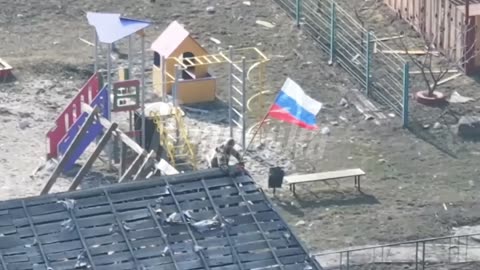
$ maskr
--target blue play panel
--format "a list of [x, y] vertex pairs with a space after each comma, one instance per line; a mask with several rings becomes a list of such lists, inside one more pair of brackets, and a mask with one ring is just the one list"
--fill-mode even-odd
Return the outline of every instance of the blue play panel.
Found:
[[[64, 173], [74, 168], [75, 163], [93, 141], [99, 136], [103, 133], [103, 126], [99, 122], [95, 121], [94, 122], [87, 131], [85, 135], [81, 139], [81, 141], [78, 146], [74, 149], [71, 157], [64, 167]], [[76, 121], [68, 131], [65, 136], [58, 145], [58, 150], [59, 154], [63, 156], [72, 143], [82, 126], [85, 122], [88, 116], [87, 112], [82, 114]], [[92, 107], [99, 106], [101, 110], [101, 115], [106, 118], [108, 117], [109, 104], [108, 101], [108, 92], [105, 86], [98, 94], [96, 98], [90, 104]]]

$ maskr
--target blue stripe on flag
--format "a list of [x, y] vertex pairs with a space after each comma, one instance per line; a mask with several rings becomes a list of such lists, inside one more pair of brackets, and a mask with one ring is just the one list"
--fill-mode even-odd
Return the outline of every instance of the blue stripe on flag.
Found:
[[316, 125], [316, 116], [306, 110], [302, 107], [293, 99], [282, 91], [280, 91], [275, 101], [275, 104], [289, 112], [289, 113], [297, 119], [309, 125]]

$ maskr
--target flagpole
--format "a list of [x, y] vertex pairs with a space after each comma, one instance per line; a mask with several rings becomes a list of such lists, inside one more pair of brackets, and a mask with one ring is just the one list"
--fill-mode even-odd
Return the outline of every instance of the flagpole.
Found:
[[254, 139], [265, 122], [265, 121], [268, 117], [270, 113], [272, 106], [273, 108], [274, 103], [273, 103], [268, 110], [262, 121], [261, 121], [259, 126], [256, 130], [254, 134], [246, 148], [245, 147], [244, 154], [245, 154], [252, 143]]

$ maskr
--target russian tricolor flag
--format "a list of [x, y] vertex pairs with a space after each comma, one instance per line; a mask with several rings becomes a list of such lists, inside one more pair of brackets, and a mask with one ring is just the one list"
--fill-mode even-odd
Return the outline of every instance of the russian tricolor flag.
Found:
[[303, 128], [313, 130], [317, 129], [316, 120], [316, 116], [322, 107], [322, 103], [318, 102], [307, 95], [305, 93], [299, 85], [289, 78], [288, 77], [281, 89], [267, 115], [279, 120], [297, 125]]

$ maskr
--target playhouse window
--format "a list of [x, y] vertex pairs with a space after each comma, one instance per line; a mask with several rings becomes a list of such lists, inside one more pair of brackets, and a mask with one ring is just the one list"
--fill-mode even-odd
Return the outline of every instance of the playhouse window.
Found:
[[161, 59], [159, 53], [155, 52], [154, 53], [154, 65], [158, 67], [160, 67], [161, 63]]
[[[194, 58], [195, 57], [193, 53], [189, 52], [185, 52], [182, 56], [183, 59], [183, 63], [188, 66], [192, 64], [196, 64], [196, 62]], [[185, 79], [194, 79], [195, 77], [195, 68], [194, 66], [192, 67], [188, 67], [187, 70], [183, 70], [182, 73], [182, 78]], [[188, 61], [185, 58], [189, 58]]]

